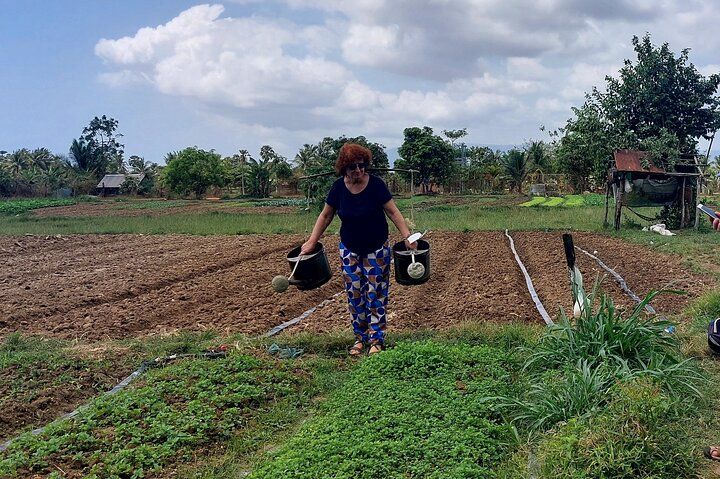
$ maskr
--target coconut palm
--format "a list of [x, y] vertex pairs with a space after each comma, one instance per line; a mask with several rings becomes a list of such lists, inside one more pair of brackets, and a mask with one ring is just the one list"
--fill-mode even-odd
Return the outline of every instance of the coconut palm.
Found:
[[312, 145], [305, 143], [296, 155], [294, 159], [298, 166], [304, 171], [309, 167], [319, 162], [318, 153], [319, 149], [319, 145]]
[[70, 148], [70, 156], [76, 167], [83, 171], [90, 172], [94, 170], [94, 158], [91, 150], [84, 140], [80, 139], [81, 140], [74, 139]]
[[546, 145], [541, 141], [532, 141], [525, 149], [525, 153], [529, 162], [529, 168], [533, 171], [541, 173], [541, 182], [544, 182], [543, 174], [547, 170], [549, 161], [549, 156], [547, 152]]
[[528, 161], [525, 153], [516, 149], [511, 149], [506, 154], [502, 162], [503, 166], [504, 174], [508, 179], [512, 188], [517, 188], [518, 193], [522, 193], [522, 184], [528, 173]]

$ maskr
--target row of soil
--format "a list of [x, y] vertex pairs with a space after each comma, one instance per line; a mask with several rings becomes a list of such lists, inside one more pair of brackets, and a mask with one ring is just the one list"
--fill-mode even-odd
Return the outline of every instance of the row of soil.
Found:
[[[712, 278], [687, 271], [680, 264], [677, 258], [652, 251], [642, 246], [625, 242], [617, 238], [591, 233], [573, 233], [574, 244], [602, 260], [605, 265], [614, 270], [625, 280], [629, 288], [641, 298], [653, 290], [670, 289], [684, 291], [685, 295], [661, 294], [650, 304], [660, 313], [665, 314], [679, 313], [693, 299], [716, 283]], [[572, 313], [572, 299], [569, 287], [569, 277], [561, 233], [522, 232], [513, 234], [518, 252], [532, 279], [539, 296], [551, 316], [556, 316], [561, 306], [568, 313]], [[600, 279], [602, 288], [618, 306], [625, 309], [633, 307], [637, 304], [622, 291], [616, 281], [593, 259], [576, 249], [576, 263], [582, 274], [585, 291], [591, 291], [595, 280]]]
[[[334, 278], [320, 288], [304, 292], [291, 287], [285, 294], [274, 293], [269, 285], [273, 275], [289, 273], [285, 253], [304, 240], [302, 235], [264, 235], [199, 237], [183, 235], [80, 235], [64, 237], [0, 237], [0, 259], [8, 265], [0, 274], [0, 295], [8, 299], [0, 304], [0, 338], [14, 331], [65, 338], [100, 340], [173, 333], [178, 330], [215, 330], [221, 333], [261, 334], [330, 298], [335, 298], [291, 330], [329, 331], [344, 328], [349, 322], [343, 295], [333, 296], [344, 290], [337, 255], [337, 236], [328, 236], [325, 240]], [[388, 320], [389, 329], [445, 328], [467, 320], [541, 322], [504, 235], [499, 232], [457, 233], [434, 232], [427, 238], [431, 244], [431, 279], [423, 285], [403, 286], [392, 281]], [[689, 292], [681, 297], [660, 296], [654, 305], [661, 312], [674, 313], [703, 291], [707, 280], [683, 269], [676, 259], [603, 235], [576, 233], [575, 244], [597, 255], [622, 275], [639, 296], [668, 285]], [[527, 233], [513, 233], [519, 253], [528, 270], [540, 297], [551, 316], [572, 306], [560, 233]], [[593, 260], [578, 252], [578, 263], [588, 288], [598, 273], [605, 274]], [[604, 289], [622, 306], [633, 305], [612, 280], [604, 280]]]

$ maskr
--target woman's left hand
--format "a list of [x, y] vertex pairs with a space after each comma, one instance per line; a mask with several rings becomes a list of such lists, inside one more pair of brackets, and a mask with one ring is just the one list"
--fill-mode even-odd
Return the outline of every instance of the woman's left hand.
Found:
[[410, 243], [406, 238], [404, 241], [407, 250], [416, 250], [417, 248], [417, 242]]

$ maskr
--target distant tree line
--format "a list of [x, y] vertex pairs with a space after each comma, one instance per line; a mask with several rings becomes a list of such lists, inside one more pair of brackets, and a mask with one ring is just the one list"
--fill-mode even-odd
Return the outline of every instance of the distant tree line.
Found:
[[[463, 141], [468, 129], [444, 130], [440, 136], [427, 126], [406, 127], [394, 168], [406, 171], [391, 175], [379, 171], [389, 180], [402, 180], [425, 194], [440, 190], [480, 192], [514, 190], [522, 193], [529, 175], [541, 182], [546, 174], [563, 174], [576, 192], [603, 188], [614, 149], [626, 148], [650, 151], [650, 160], [659, 165], [672, 165], [680, 155], [696, 153], [699, 138], [712, 138], [720, 125], [720, 100], [716, 97], [720, 75], [702, 76], [688, 60], [688, 49], [676, 57], [666, 44], [656, 48], [647, 34], [643, 39], [632, 38], [638, 61], [625, 60], [618, 78], [607, 77], [605, 90], [592, 89], [582, 106], [572, 108], [573, 116], [563, 127], [550, 132], [549, 142], [529, 140], [522, 146], [505, 151], [494, 151], [487, 147], [466, 145]], [[194, 147], [167, 153], [164, 167], [138, 156], [130, 156], [126, 162], [118, 120], [103, 116], [93, 118], [78, 138], [73, 140], [67, 155], [56, 155], [44, 148], [0, 152], [0, 196], [48, 196], [64, 189], [80, 194], [93, 193], [98, 182], [106, 173], [144, 173], [146, 180], [137, 185], [130, 178], [121, 190], [136, 194], [202, 196], [210, 189], [231, 189], [243, 196], [268, 197], [282, 184], [298, 188], [310, 198], [322, 199], [333, 179], [332, 175], [317, 176], [332, 171], [339, 148], [346, 142], [361, 143], [372, 150], [374, 167], [385, 170], [390, 166], [384, 146], [362, 136], [325, 138], [316, 143], [305, 143], [291, 161], [280, 155], [269, 145], [263, 145], [256, 157], [244, 148], [228, 157]]]

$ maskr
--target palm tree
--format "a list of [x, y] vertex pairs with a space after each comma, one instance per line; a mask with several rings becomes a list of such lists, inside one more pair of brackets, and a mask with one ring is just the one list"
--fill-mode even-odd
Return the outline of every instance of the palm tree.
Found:
[[319, 162], [318, 153], [319, 149], [318, 145], [312, 145], [305, 143], [296, 155], [294, 159], [300, 168], [304, 171], [310, 166], [318, 162]]
[[44, 171], [48, 169], [51, 164], [56, 161], [56, 157], [46, 148], [38, 148], [30, 152], [30, 160], [33, 165], [40, 169]]
[[31, 157], [29, 150], [23, 148], [6, 155], [6, 168], [13, 182], [16, 194], [20, 191], [24, 180], [22, 178], [23, 172], [30, 168], [32, 164]]
[[154, 167], [158, 165], [151, 162], [146, 161], [144, 158], [134, 155], [129, 158], [128, 163], [131, 169], [132, 173], [139, 174], [143, 173], [148, 176], [152, 175]]
[[533, 141], [524, 149], [530, 165], [528, 166], [541, 174], [541, 182], [544, 183], [544, 171], [547, 169], [549, 158], [545, 144], [541, 141]]
[[68, 171], [61, 163], [57, 161], [49, 165], [42, 175], [42, 181], [45, 186], [45, 195], [47, 196], [50, 191], [54, 191], [61, 187], [66, 183], [68, 176]]
[[75, 164], [76, 167], [83, 171], [90, 172], [94, 170], [94, 160], [92, 152], [89, 146], [82, 139], [80, 140], [74, 139], [71, 145], [70, 151], [70, 155]]
[[516, 149], [512, 149], [507, 152], [503, 161], [503, 167], [505, 176], [509, 179], [511, 186], [517, 188], [518, 193], [522, 193], [522, 184], [528, 172], [528, 161], [525, 153]]

